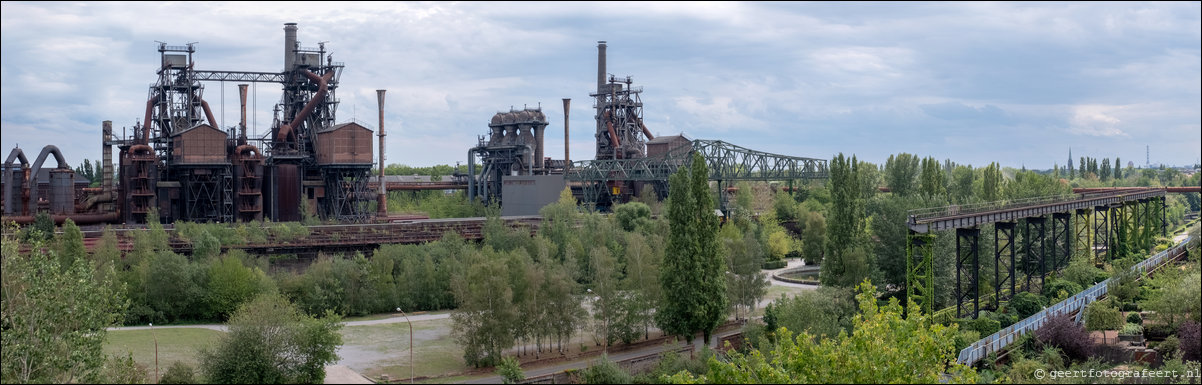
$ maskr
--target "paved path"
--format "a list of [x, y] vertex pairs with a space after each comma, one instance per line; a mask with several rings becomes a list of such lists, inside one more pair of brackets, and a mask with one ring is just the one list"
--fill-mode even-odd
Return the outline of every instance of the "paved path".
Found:
[[[343, 326], [357, 326], [387, 324], [403, 322], [407, 322], [405, 318], [399, 315], [388, 318], [375, 320], [356, 321], [344, 322]], [[225, 332], [229, 329], [223, 324], [199, 324], [197, 325], [176, 325], [160, 326], [154, 327], [155, 329], [178, 328], [199, 328]], [[448, 311], [433, 313], [425, 313], [416, 315], [409, 317], [409, 321], [414, 322], [449, 318], [451, 313]], [[111, 327], [106, 330], [110, 331], [149, 330], [151, 326], [126, 326], [124, 327]]]

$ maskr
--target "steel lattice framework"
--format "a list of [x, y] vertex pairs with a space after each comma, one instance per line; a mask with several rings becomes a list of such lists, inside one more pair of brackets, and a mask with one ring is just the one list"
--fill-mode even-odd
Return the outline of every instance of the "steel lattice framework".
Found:
[[[822, 159], [788, 156], [753, 150], [718, 140], [693, 140], [689, 144], [678, 147], [661, 156], [630, 159], [615, 159], [576, 161], [566, 175], [568, 181], [581, 183], [584, 195], [584, 202], [592, 202], [600, 206], [610, 201], [610, 194], [605, 187], [611, 182], [621, 181], [652, 182], [666, 187], [670, 175], [680, 168], [689, 164], [692, 152], [700, 153], [710, 171], [709, 180], [719, 181], [719, 189], [733, 181], [781, 181], [803, 179], [826, 179], [829, 174], [827, 160]], [[666, 188], [657, 190], [667, 192]], [[722, 203], [725, 210], [725, 199]]]

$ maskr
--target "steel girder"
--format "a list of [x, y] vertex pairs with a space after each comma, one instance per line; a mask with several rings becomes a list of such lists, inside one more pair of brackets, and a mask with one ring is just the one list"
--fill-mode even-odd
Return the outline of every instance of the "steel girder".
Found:
[[933, 314], [934, 298], [934, 279], [933, 270], [934, 248], [934, 235], [910, 231], [907, 240], [906, 269], [907, 274], [906, 285], [907, 310], [911, 301], [924, 314]]
[[1052, 239], [1051, 246], [1052, 250], [1050, 271], [1056, 271], [1067, 266], [1072, 256], [1072, 251], [1073, 241], [1071, 237], [1071, 213], [1054, 213], [1052, 216], [1052, 223], [1051, 227]]
[[354, 222], [366, 222], [371, 216], [368, 208], [369, 202], [374, 201], [374, 193], [367, 188], [367, 182], [371, 169], [369, 165], [365, 167], [323, 167], [321, 171], [324, 182], [325, 192], [324, 202], [319, 205], [323, 218]]
[[733, 181], [779, 181], [799, 179], [826, 179], [829, 174], [826, 160], [822, 159], [787, 156], [753, 150], [721, 141], [709, 140], [693, 140], [687, 149], [679, 147], [656, 157], [580, 161], [574, 162], [565, 179], [582, 184], [585, 202], [597, 202], [606, 193], [605, 188], [612, 181], [644, 181], [661, 182], [665, 185], [672, 173], [689, 164], [692, 151], [701, 154], [710, 172], [709, 179], [725, 183]]
[[[998, 310], [1000, 303], [1010, 298], [1016, 292], [1015, 268], [1015, 259], [1014, 234], [1015, 222], [998, 222], [994, 224], [995, 230], [995, 277], [994, 284], [995, 294], [994, 311]], [[1005, 286], [1009, 282], [1009, 287]]]
[[1024, 248], [1023, 269], [1025, 276], [1024, 291], [1031, 291], [1031, 285], [1032, 281], [1035, 277], [1039, 278], [1041, 289], [1043, 284], [1043, 280], [1046, 273], [1046, 260], [1045, 256], [1046, 252], [1044, 245], [1046, 237], [1046, 218], [1041, 216], [1026, 218], [1024, 228]]
[[1092, 230], [1091, 219], [1093, 214], [1091, 209], [1078, 209], [1075, 211], [1076, 217], [1074, 227], [1074, 255], [1084, 252], [1087, 259], [1092, 253], [1092, 246], [1093, 242], [1091, 228]]
[[1109, 232], [1108, 222], [1110, 211], [1110, 206], [1100, 206], [1094, 208], [1093, 230], [1094, 238], [1093, 248], [1095, 261], [1095, 265], [1100, 265], [1106, 261], [1109, 255]]
[[[966, 317], [970, 315], [974, 320], [978, 317], [980, 309], [979, 280], [979, 240], [980, 230], [976, 228], [964, 228], [956, 230], [957, 239], [956, 244], [957, 253], [956, 266], [956, 289], [955, 293], [957, 301], [957, 317]], [[968, 313], [966, 308], [968, 300], [971, 300], [972, 308], [971, 313]]]

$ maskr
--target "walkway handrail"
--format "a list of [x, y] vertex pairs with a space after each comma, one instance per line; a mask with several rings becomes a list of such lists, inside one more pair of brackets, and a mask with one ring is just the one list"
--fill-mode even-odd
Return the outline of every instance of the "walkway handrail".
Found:
[[[1068, 314], [1081, 310], [1099, 298], [1106, 295], [1110, 284], [1116, 282], [1116, 277], [1112, 277], [1072, 296], [1059, 303], [1046, 308], [1025, 319], [1007, 327], [974, 343], [960, 351], [957, 360], [960, 364], [971, 365], [982, 359], [991, 353], [1000, 351], [1016, 341], [1021, 335], [1040, 329], [1053, 316]], [[1184, 252], [1193, 236], [1187, 236], [1182, 242], [1134, 265], [1130, 270], [1139, 272], [1141, 276], [1164, 262], [1175, 258]]]

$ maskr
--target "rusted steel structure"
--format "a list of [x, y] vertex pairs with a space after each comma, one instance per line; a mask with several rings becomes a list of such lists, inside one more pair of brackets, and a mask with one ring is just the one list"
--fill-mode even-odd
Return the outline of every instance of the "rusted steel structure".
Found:
[[[157, 71], [158, 80], [150, 87], [144, 118], [130, 137], [112, 141], [110, 131], [106, 131], [105, 146], [116, 145], [120, 148], [121, 175], [119, 209], [123, 222], [143, 223], [150, 208], [157, 208], [161, 221], [225, 222], [258, 220], [299, 221], [305, 213], [338, 220], [361, 221], [369, 219], [368, 205], [375, 197], [367, 189], [367, 179], [373, 163], [371, 128], [356, 122], [335, 124], [338, 101], [335, 94], [344, 64], [334, 61], [322, 42], [315, 48], [302, 47], [297, 39], [297, 23], [284, 24], [284, 67], [282, 72], [205, 71], [194, 69], [195, 44], [175, 46], [159, 43], [161, 64]], [[271, 132], [259, 139], [246, 136], [246, 84], [239, 84], [241, 118], [238, 127], [221, 128], [204, 98], [204, 82], [228, 82], [272, 82], [282, 85], [283, 95], [275, 110]]]

